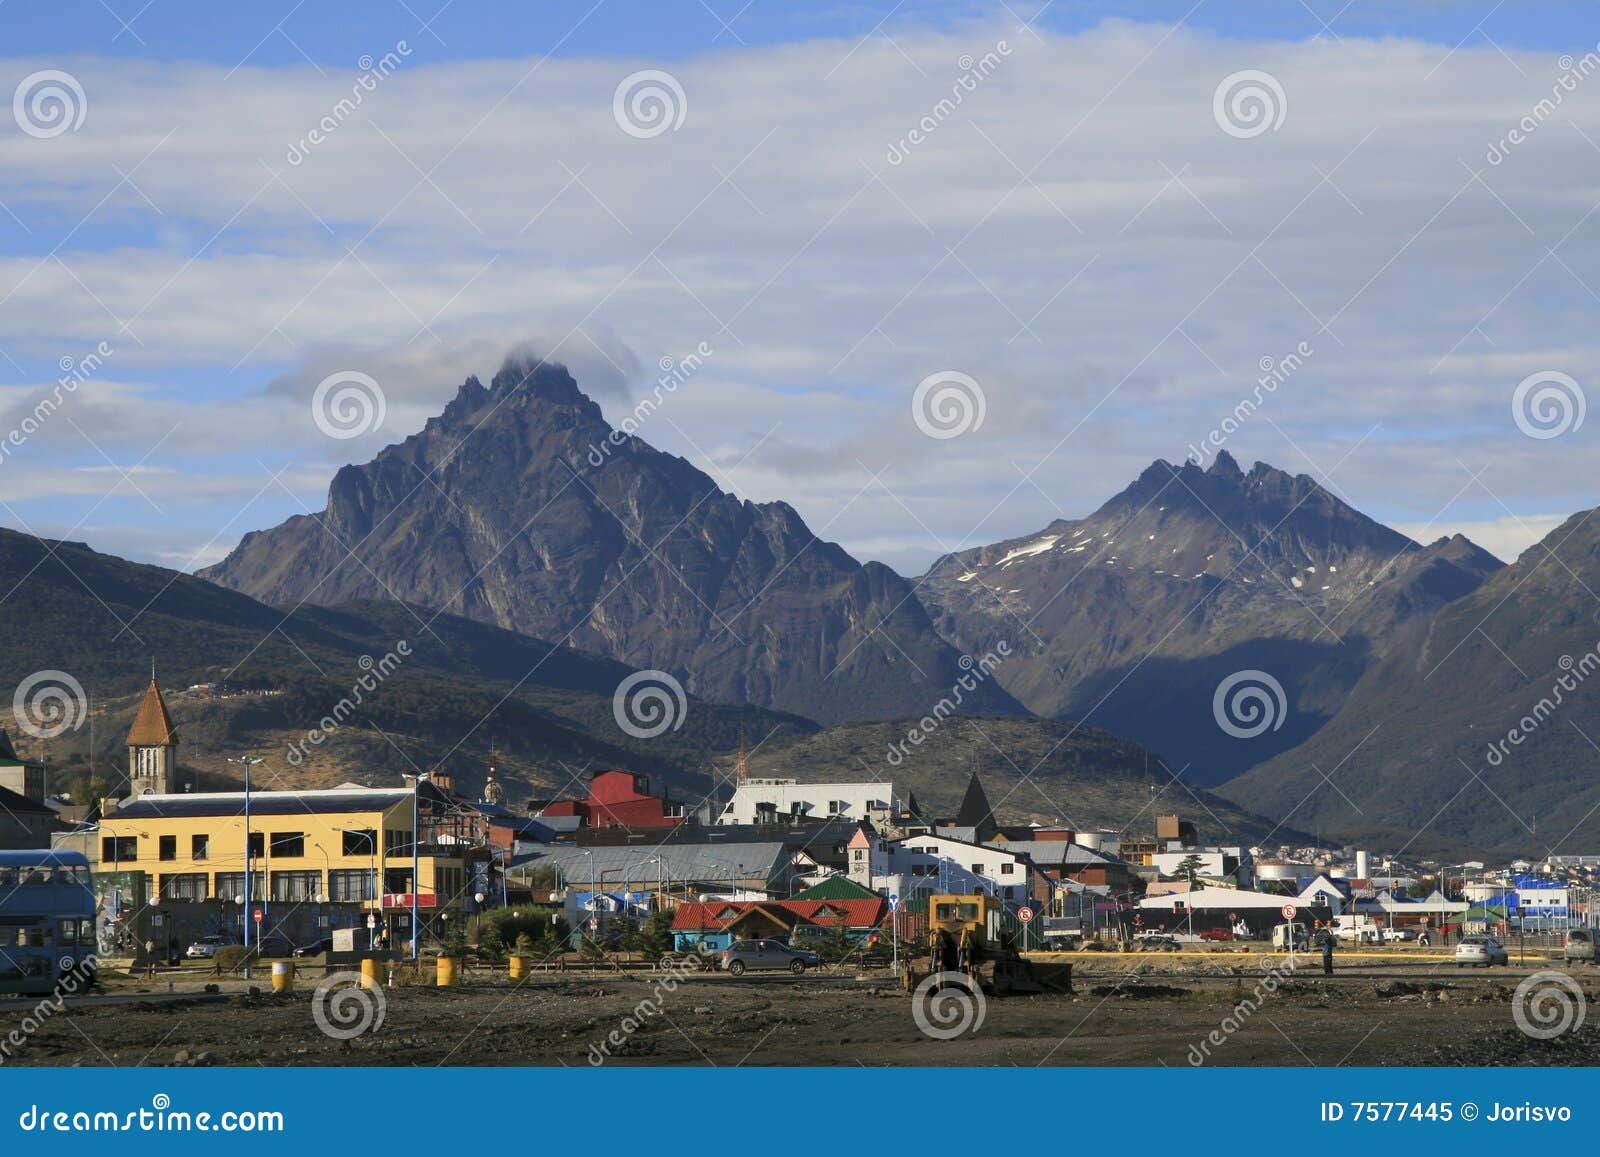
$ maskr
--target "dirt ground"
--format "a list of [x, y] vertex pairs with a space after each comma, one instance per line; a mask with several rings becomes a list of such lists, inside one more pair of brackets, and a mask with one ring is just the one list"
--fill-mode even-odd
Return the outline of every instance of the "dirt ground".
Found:
[[[1074, 995], [988, 997], [976, 1030], [936, 1040], [919, 1029], [911, 994], [898, 990], [890, 974], [694, 976], [670, 986], [652, 972], [540, 974], [520, 985], [487, 976], [450, 990], [407, 983], [382, 990], [382, 1001], [351, 988], [316, 992], [321, 970], [307, 969], [291, 994], [273, 994], [267, 980], [225, 982], [221, 996], [203, 996], [199, 974], [146, 981], [110, 980], [108, 996], [85, 998], [43, 1017], [3, 1061], [23, 1065], [795, 1065], [1464, 1065], [1600, 1063], [1600, 1024], [1582, 1021], [1548, 1042], [1529, 1038], [1513, 1020], [1513, 992], [1519, 980], [1547, 964], [1468, 971], [1418, 961], [1347, 966], [1328, 980], [1309, 962], [1295, 976], [1267, 985], [1257, 958], [1159, 959], [1105, 956], [1077, 962]], [[1588, 1005], [1600, 998], [1600, 971], [1574, 971]], [[18, 1026], [33, 1004], [0, 1005], [0, 1031]], [[342, 1034], [366, 1026], [348, 1040], [328, 1034], [321, 1023]]]

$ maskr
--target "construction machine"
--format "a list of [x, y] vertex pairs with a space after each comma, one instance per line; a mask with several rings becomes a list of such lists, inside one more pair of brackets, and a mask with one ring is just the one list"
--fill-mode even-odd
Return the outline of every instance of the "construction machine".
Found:
[[[992, 896], [979, 892], [970, 895], [936, 894], [929, 897], [929, 974], [962, 973], [989, 995], [1072, 992], [1071, 963], [1032, 962], [1019, 953], [1005, 927], [1005, 903]], [[919, 980], [910, 969], [905, 982], [912, 988]]]

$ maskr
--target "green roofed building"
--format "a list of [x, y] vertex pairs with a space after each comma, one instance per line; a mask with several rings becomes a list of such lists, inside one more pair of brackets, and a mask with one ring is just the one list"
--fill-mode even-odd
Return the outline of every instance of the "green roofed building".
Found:
[[847, 875], [832, 875], [795, 896], [795, 900], [803, 901], [873, 899], [879, 898], [876, 893], [862, 885], [851, 880]]

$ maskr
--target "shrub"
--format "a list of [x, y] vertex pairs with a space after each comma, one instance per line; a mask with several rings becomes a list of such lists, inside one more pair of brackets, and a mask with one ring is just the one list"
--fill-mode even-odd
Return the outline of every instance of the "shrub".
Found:
[[260, 961], [259, 952], [253, 948], [247, 948], [242, 945], [227, 945], [218, 949], [212, 958], [213, 966], [225, 973], [237, 971], [248, 965], [253, 965]]

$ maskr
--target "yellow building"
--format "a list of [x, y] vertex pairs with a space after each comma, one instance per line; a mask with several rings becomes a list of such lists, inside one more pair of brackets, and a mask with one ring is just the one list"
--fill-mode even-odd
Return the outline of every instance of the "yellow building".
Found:
[[[375, 789], [352, 785], [327, 790], [250, 792], [248, 828], [245, 792], [146, 794], [115, 807], [100, 823], [102, 872], [144, 872], [150, 905], [171, 918], [160, 925], [182, 942], [207, 933], [241, 937], [244, 919], [262, 915], [252, 931], [305, 943], [323, 937], [331, 928], [363, 925], [369, 912], [379, 917], [395, 945], [409, 939], [413, 892], [424, 935], [439, 935], [464, 906], [469, 861], [480, 842], [467, 836], [441, 839], [440, 827], [458, 828], [472, 823], [445, 794], [424, 781], [417, 801], [424, 837], [416, 859], [419, 879], [413, 887], [413, 789]], [[249, 884], [246, 888], [246, 843], [249, 848]]]
[[[466, 893], [474, 865], [491, 858], [489, 819], [453, 795], [448, 777], [440, 775], [398, 788], [372, 788], [352, 783], [319, 791], [175, 792], [177, 733], [153, 679], [127, 739], [134, 794], [128, 801], [104, 804], [99, 829], [100, 873], [142, 872], [149, 913], [138, 921], [138, 936], [158, 942], [157, 954], [176, 940], [180, 949], [202, 934], [241, 940], [246, 919], [252, 920], [251, 942], [266, 938], [301, 945], [325, 938], [335, 928], [368, 926], [373, 919], [396, 947], [410, 941], [412, 909], [417, 912], [422, 937], [438, 938], [468, 906]], [[422, 829], [413, 882], [413, 816]]]

